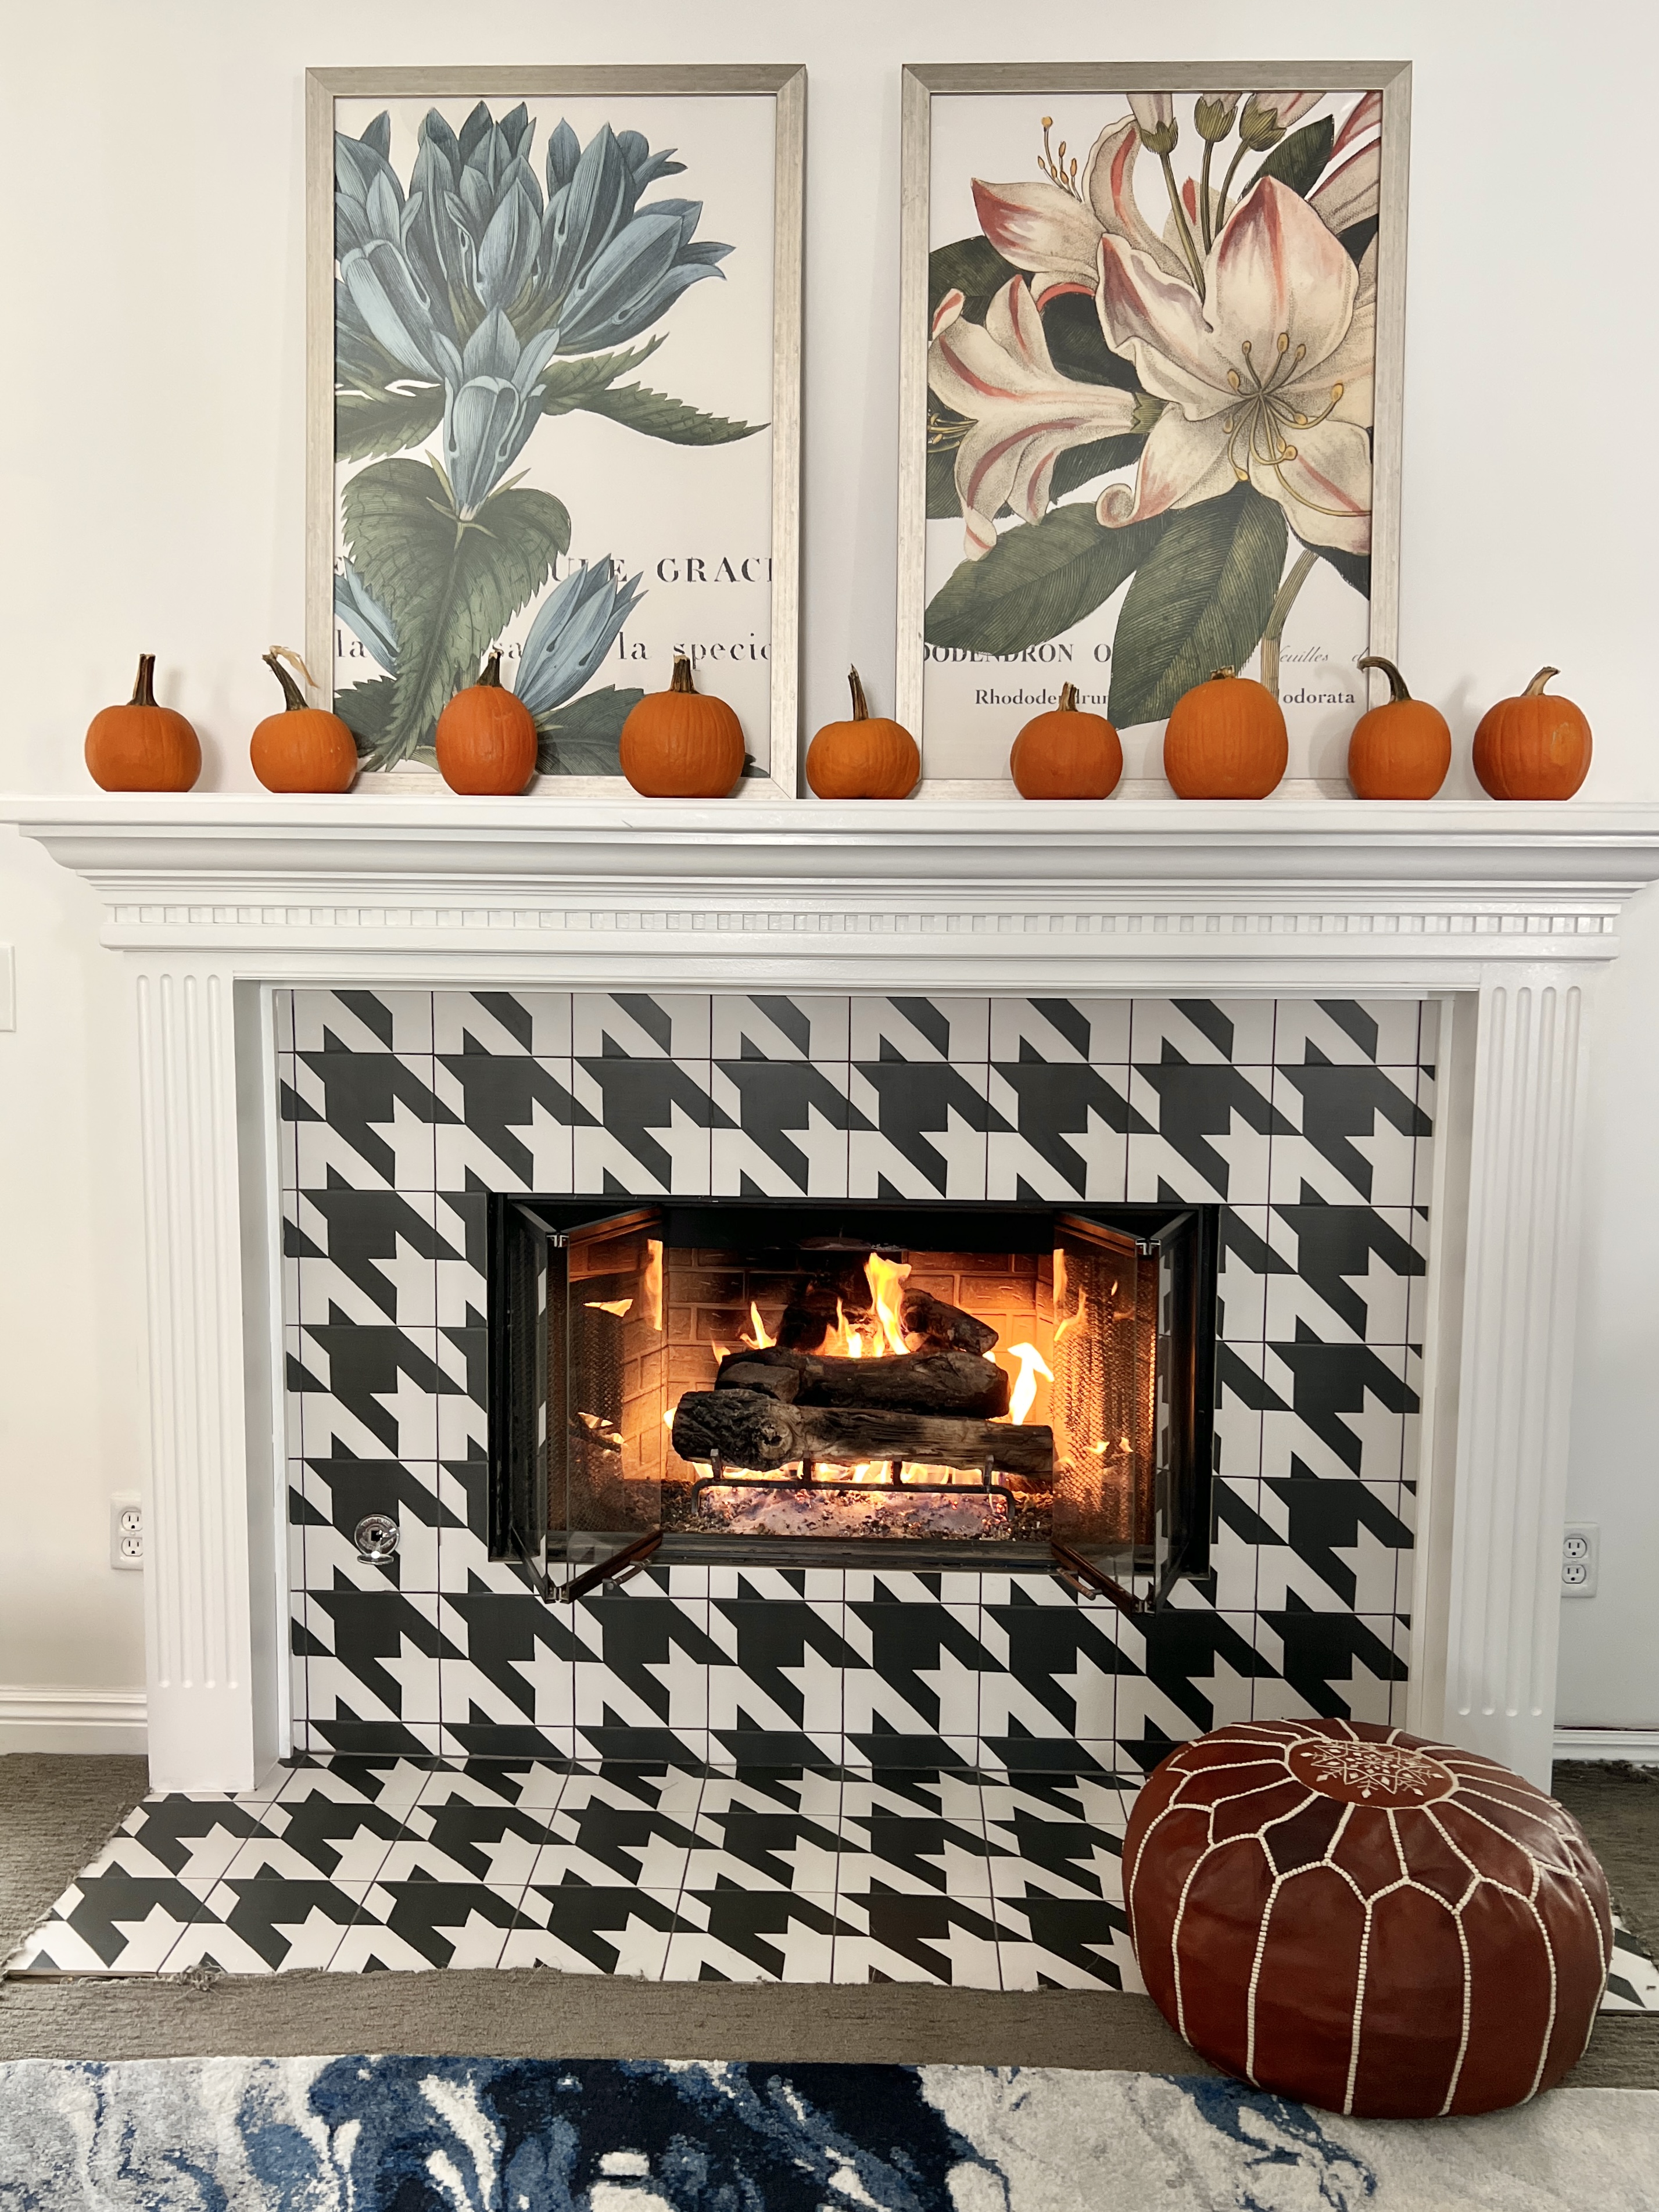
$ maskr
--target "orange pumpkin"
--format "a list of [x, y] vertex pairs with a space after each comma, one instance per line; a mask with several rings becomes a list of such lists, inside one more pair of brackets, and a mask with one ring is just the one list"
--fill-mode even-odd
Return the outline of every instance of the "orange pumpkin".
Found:
[[1565, 699], [1545, 696], [1544, 685], [1559, 672], [1547, 666], [1537, 673], [1520, 696], [1504, 700], [1489, 709], [1479, 724], [1474, 741], [1473, 763], [1479, 781], [1490, 795], [1499, 800], [1565, 800], [1581, 787], [1591, 763], [1592, 741], [1589, 721], [1578, 706]]
[[153, 689], [155, 655], [141, 654], [131, 702], [103, 708], [93, 718], [85, 739], [85, 763], [95, 783], [108, 791], [188, 791], [199, 775], [202, 757], [199, 742], [191, 725], [182, 714], [156, 704]]
[[1449, 769], [1452, 753], [1451, 734], [1445, 719], [1433, 706], [1413, 699], [1397, 666], [1382, 656], [1367, 655], [1357, 661], [1360, 669], [1378, 669], [1387, 676], [1392, 694], [1389, 702], [1360, 715], [1351, 734], [1347, 765], [1348, 779], [1356, 797], [1364, 799], [1429, 799], [1437, 793]]
[[743, 773], [745, 755], [743, 732], [736, 714], [724, 701], [696, 692], [690, 659], [676, 654], [670, 689], [642, 697], [629, 712], [620, 733], [621, 766], [629, 782], [642, 796], [696, 799], [724, 798], [732, 791]]
[[492, 650], [477, 683], [453, 696], [441, 714], [434, 737], [438, 766], [450, 789], [464, 794], [518, 795], [523, 792], [537, 768], [538, 740], [533, 716], [521, 701], [500, 683], [500, 652]]
[[1010, 755], [1010, 770], [1018, 791], [1027, 799], [1103, 799], [1114, 790], [1122, 773], [1122, 750], [1117, 731], [1104, 717], [1079, 709], [1077, 687], [1068, 682], [1062, 688], [1057, 707], [1030, 720], [1018, 732]]
[[1264, 685], [1225, 668], [1184, 694], [1176, 704], [1167, 723], [1163, 750], [1165, 778], [1182, 799], [1258, 799], [1271, 793], [1284, 775], [1288, 757], [1287, 729], [1278, 701]]
[[870, 716], [863, 685], [856, 668], [849, 670], [852, 719], [823, 726], [811, 741], [805, 769], [811, 790], [821, 799], [906, 799], [917, 785], [921, 769], [920, 752], [913, 736], [894, 720]]
[[347, 725], [335, 714], [307, 706], [300, 688], [273, 650], [261, 657], [281, 684], [285, 707], [258, 724], [250, 742], [250, 757], [254, 773], [264, 787], [275, 792], [337, 793], [348, 790], [357, 772], [358, 758], [356, 740]]

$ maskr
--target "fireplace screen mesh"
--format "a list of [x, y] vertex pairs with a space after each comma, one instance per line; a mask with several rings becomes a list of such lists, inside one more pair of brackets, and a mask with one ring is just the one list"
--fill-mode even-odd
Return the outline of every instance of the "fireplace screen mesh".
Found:
[[[1206, 1518], [1190, 1494], [1209, 1453], [1193, 1429], [1195, 1338], [1213, 1329], [1213, 1266], [1206, 1304], [1189, 1254], [1180, 1299], [1170, 1254], [1203, 1226], [1195, 1211], [1117, 1209], [1124, 1219], [1031, 1207], [662, 1206], [581, 1221], [593, 1208], [501, 1201], [498, 1223], [501, 1401], [491, 1407], [500, 1548], [534, 1558], [593, 1559], [649, 1531], [695, 1548], [799, 1540], [1045, 1548], [1057, 1541], [1118, 1572], [1154, 1571]], [[533, 1358], [523, 1352], [525, 1315], [532, 1306]]]

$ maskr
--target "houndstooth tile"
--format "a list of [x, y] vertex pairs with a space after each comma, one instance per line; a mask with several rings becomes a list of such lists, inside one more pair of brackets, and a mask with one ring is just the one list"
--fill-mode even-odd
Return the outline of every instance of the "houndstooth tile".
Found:
[[[850, 1848], [841, 1826], [842, 1781], [839, 1774], [822, 1777], [786, 1770], [746, 1769], [726, 1776], [711, 1775], [702, 1784], [693, 1823], [696, 1841], [689, 1856], [684, 1886], [691, 1891], [732, 1886], [751, 1891], [767, 1889], [833, 1897], [841, 1856]], [[814, 1782], [828, 1782], [828, 1788], [813, 1789]]]
[[1292, 1592], [1284, 1609], [1262, 1609], [1254, 1635], [1267, 1667], [1255, 1683], [1251, 1719], [1286, 1720], [1309, 1717], [1341, 1718], [1384, 1724], [1389, 1723], [1392, 1691], [1407, 1680], [1409, 1629], [1394, 1613], [1365, 1617], [1353, 1613], [1315, 1611], [1302, 1605]]
[[[343, 1585], [365, 1589], [395, 1589], [425, 1591], [438, 1589], [440, 1533], [446, 1519], [434, 1465], [383, 1459], [365, 1460], [347, 1454], [290, 1462], [289, 1470], [289, 1518], [302, 1542], [302, 1567], [294, 1589], [326, 1590]], [[390, 1518], [397, 1529], [397, 1550], [384, 1560], [364, 1559], [354, 1537], [360, 1522], [371, 1516]]]
[[592, 1056], [625, 1059], [659, 1058], [687, 1061], [706, 1061], [713, 1053], [711, 1001], [708, 994], [576, 993], [572, 1004], [572, 1051], [580, 1060]]
[[585, 1117], [573, 1136], [574, 1189], [592, 1194], [699, 1196], [711, 1188], [711, 1132], [731, 1126], [731, 1120], [711, 1097], [712, 1065], [708, 1059], [668, 1058], [659, 1053], [633, 1058], [578, 1056], [574, 1064], [572, 1090]]
[[435, 1225], [435, 1200], [430, 1193], [351, 1188], [334, 1174], [326, 1184], [298, 1191], [289, 1199], [283, 1253], [295, 1265], [295, 1298], [287, 1313], [289, 1319], [325, 1321], [336, 1312], [355, 1324], [429, 1327], [435, 1323], [436, 1263], [441, 1249]]
[[661, 1893], [628, 1886], [532, 1884], [525, 1891], [496, 1964], [504, 1970], [544, 1966], [562, 1972], [662, 1979], [671, 1936], [677, 1924], [678, 1886]]
[[692, 1852], [702, 1844], [696, 1825], [702, 1778], [635, 1769], [621, 1771], [580, 1771], [569, 1777], [556, 1807], [544, 1816], [548, 1832], [528, 1880], [538, 1890], [574, 1885], [638, 1888], [674, 1893], [684, 1881]]
[[502, 1057], [515, 1055], [567, 1060], [572, 1053], [572, 999], [568, 992], [524, 988], [512, 992], [440, 990], [433, 994], [433, 1048], [437, 1054]]
[[325, 1321], [307, 1322], [298, 1333], [297, 1350], [289, 1359], [289, 1389], [304, 1401], [300, 1452], [304, 1456], [395, 1457], [405, 1461], [434, 1462], [439, 1456], [438, 1404], [461, 1389], [440, 1364], [441, 1337], [437, 1329], [354, 1323], [336, 1306]]
[[352, 1741], [349, 1730], [352, 1723], [439, 1722], [439, 1657], [454, 1656], [438, 1626], [438, 1598], [432, 1595], [339, 1588], [307, 1592], [297, 1633], [305, 1638], [309, 1721], [316, 1727], [333, 1725], [343, 1733], [328, 1736], [329, 1747], [341, 1751], [392, 1747]]
[[1038, 1587], [1034, 1577], [1010, 1577], [1007, 1599], [982, 1607], [982, 1644], [993, 1668], [981, 1677], [979, 1731], [989, 1757], [1011, 1771], [1052, 1768], [1071, 1747], [1115, 1739], [1116, 1684], [1121, 1664], [1109, 1604], [1082, 1604], [1062, 1590], [1060, 1604], [1052, 1601], [1053, 1583]]
[[1275, 1003], [1273, 1058], [1279, 1065], [1327, 1063], [1414, 1067], [1419, 1060], [1422, 1006], [1415, 1000], [1302, 1000], [1282, 999]]
[[726, 1759], [737, 1766], [838, 1759], [843, 1726], [843, 1684], [846, 1669], [860, 1662], [848, 1643], [842, 1598], [807, 1597], [805, 1572], [793, 1575], [717, 1570], [721, 1587], [711, 1600], [707, 1618], [709, 1639], [720, 1656], [709, 1667], [708, 1725]]
[[1320, 1203], [1279, 1204], [1272, 1209], [1267, 1233], [1285, 1264], [1267, 1283], [1265, 1335], [1272, 1339], [1292, 1339], [1306, 1332], [1322, 1342], [1362, 1342], [1379, 1346], [1409, 1341], [1412, 1293], [1426, 1286], [1427, 1221], [1412, 1208]]
[[842, 1197], [848, 1193], [848, 1133], [855, 1120], [848, 1096], [848, 1066], [794, 1060], [717, 1059], [711, 1067], [712, 1103], [720, 1118], [711, 1133], [711, 1188], [717, 1195], [744, 1197], [781, 1196]]
[[871, 1599], [849, 1596], [844, 1613], [844, 1640], [855, 1662], [843, 1674], [843, 1729], [850, 1744], [878, 1735], [973, 1739], [978, 1733], [980, 1675], [991, 1663], [981, 1642], [979, 1608], [924, 1601], [895, 1602], [880, 1589]]
[[1409, 1599], [1411, 1531], [1401, 1511], [1403, 1485], [1298, 1477], [1247, 1485], [1224, 1485], [1217, 1495], [1222, 1524], [1232, 1526], [1255, 1564], [1252, 1608], [1270, 1613], [1285, 1610], [1293, 1601], [1311, 1610], [1375, 1614], [1391, 1611]]
[[716, 994], [712, 1000], [712, 1056], [718, 1061], [811, 1063], [819, 1066], [845, 1065], [850, 1056], [851, 1000], [845, 994], [804, 995]]
[[368, 1055], [386, 1053], [429, 1054], [433, 1049], [433, 994], [428, 991], [297, 988], [290, 995], [291, 1048], [302, 1053], [340, 1053]]
[[848, 1887], [836, 1893], [834, 1972], [836, 1982], [930, 1982], [945, 1985], [993, 1989], [1001, 1986], [997, 1950], [1001, 1931], [989, 1898], [970, 1899], [896, 1891], [872, 1881], [868, 1887]]
[[[440, 1692], [443, 1723], [464, 1741], [476, 1735], [475, 1750], [482, 1754], [494, 1744], [508, 1750], [500, 1730], [533, 1729], [568, 1754], [576, 1719], [575, 1662], [584, 1649], [568, 1621], [565, 1607], [552, 1607], [523, 1585], [513, 1593], [492, 1589], [445, 1589], [439, 1601], [438, 1620], [445, 1644], [455, 1655], [441, 1661]], [[516, 1747], [521, 1753], [532, 1747], [526, 1741]]]
[[695, 1980], [830, 1982], [838, 1927], [833, 1898], [715, 1886], [706, 1889], [683, 1889], [676, 1900], [674, 1930], [668, 1942], [661, 1978], [667, 1981]]
[[1010, 1126], [988, 1102], [989, 1070], [987, 1065], [874, 1058], [854, 1060], [851, 1069], [848, 1190], [853, 1197], [982, 1200], [987, 1192], [988, 1135], [1009, 1133]]
[[1241, 1067], [1265, 1068], [1273, 1063], [1274, 1003], [1272, 1000], [1138, 999], [1133, 1001], [1129, 1057], [1132, 1062], [1227, 1063]]
[[983, 1065], [989, 1057], [989, 1000], [981, 998], [862, 995], [852, 1000], [850, 1058], [854, 1061], [905, 1062], [915, 1064], [970, 1063]]
[[580, 1098], [574, 1063], [569, 1057], [473, 1053], [439, 1054], [434, 1061], [434, 1093], [447, 1115], [435, 1133], [435, 1182], [438, 1190], [455, 1194], [477, 1190], [562, 1194], [574, 1191], [574, 1146], [578, 1132], [592, 1134], [597, 1121], [591, 1104]]
[[1276, 1205], [1364, 1204], [1379, 1207], [1409, 1206], [1413, 1201], [1419, 1139], [1431, 1136], [1432, 1120], [1416, 1098], [1419, 1079], [1416, 1070], [1313, 1062], [1277, 1066], [1272, 1098], [1278, 1127], [1273, 1153], [1271, 1200]]
[[1138, 1060], [1130, 1071], [1129, 1102], [1136, 1118], [1127, 1139], [1127, 1195], [1130, 1202], [1230, 1202], [1235, 1206], [1259, 1206], [1269, 1198], [1271, 1146], [1292, 1128], [1272, 1103], [1272, 1071], [1238, 1067], [1217, 1060], [1188, 1063], [1168, 1057], [1159, 1062]]
[[1127, 1098], [1127, 1067], [1103, 1067], [1078, 1061], [1041, 1061], [1034, 1060], [993, 1060], [988, 1094], [988, 1105], [1003, 1127], [993, 1123], [988, 1133], [987, 1195], [993, 1200], [1022, 1202], [1075, 1199], [1121, 1202], [1126, 1188], [1130, 1129], [1138, 1123]]
[[434, 1096], [434, 1063], [430, 1053], [301, 1051], [293, 1055], [292, 1085], [282, 1100], [283, 1113], [294, 1123], [294, 1162], [297, 1188], [325, 1188], [332, 1179], [353, 1188], [392, 1189], [409, 1195], [434, 1188], [434, 1129], [450, 1113]]
[[989, 1057], [993, 1062], [1110, 1064], [1125, 1068], [1129, 1062], [1131, 1002], [1124, 999], [1002, 998], [991, 1000]]
[[1357, 1477], [1369, 1481], [1398, 1482], [1405, 1474], [1406, 1420], [1420, 1405], [1420, 1361], [1408, 1346], [1319, 1343], [1306, 1336], [1270, 1343], [1264, 1348], [1263, 1382], [1272, 1398], [1263, 1415], [1261, 1473], [1271, 1479], [1288, 1476], [1298, 1471], [1311, 1476]]
[[834, 1864], [836, 1897], [860, 1900], [881, 1893], [988, 1899], [992, 1893], [989, 1855], [977, 1783], [927, 1775], [914, 1779], [844, 1780], [839, 1812], [840, 1850]]

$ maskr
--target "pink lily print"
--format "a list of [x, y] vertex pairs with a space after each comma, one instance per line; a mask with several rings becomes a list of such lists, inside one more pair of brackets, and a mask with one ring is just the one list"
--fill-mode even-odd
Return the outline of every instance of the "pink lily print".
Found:
[[931, 593], [925, 630], [929, 646], [994, 656], [1027, 653], [1083, 622], [1130, 580], [1107, 646], [1091, 647], [1095, 665], [1109, 659], [1114, 720], [1161, 720], [1182, 690], [1224, 663], [1242, 666], [1260, 649], [1263, 679], [1276, 684], [1281, 635], [1298, 594], [1322, 561], [1363, 599], [1369, 589], [1382, 95], [1226, 90], [1195, 95], [1130, 94], [1076, 153], [1046, 114], [1034, 178], [971, 183], [981, 235], [935, 250], [929, 346], [928, 514], [960, 520], [961, 565]]

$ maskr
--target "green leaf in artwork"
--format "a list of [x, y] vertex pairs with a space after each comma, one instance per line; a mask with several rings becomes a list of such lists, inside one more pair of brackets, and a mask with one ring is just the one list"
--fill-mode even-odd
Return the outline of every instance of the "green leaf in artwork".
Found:
[[607, 686], [572, 699], [538, 722], [538, 773], [549, 775], [617, 775], [622, 773], [619, 752], [620, 732], [628, 714], [644, 695], [641, 688]]
[[1265, 160], [1252, 179], [1252, 185], [1264, 177], [1273, 177], [1304, 198], [1319, 179], [1330, 156], [1335, 131], [1334, 120], [1328, 115], [1291, 133]]
[[586, 406], [621, 375], [641, 365], [664, 343], [668, 333], [661, 331], [641, 345], [610, 353], [549, 361], [538, 379], [543, 392], [542, 406], [544, 416], [556, 416]]
[[369, 763], [384, 739], [396, 702], [396, 678], [382, 677], [348, 687], [335, 695], [334, 711], [349, 729], [356, 741], [360, 759]]
[[391, 617], [398, 641], [395, 702], [376, 751], [375, 766], [405, 758], [431, 742], [438, 715], [458, 688], [474, 680], [485, 652], [547, 580], [556, 556], [569, 548], [569, 515], [550, 494], [518, 485], [493, 493], [465, 521], [458, 517], [440, 471], [420, 461], [395, 459], [374, 463], [349, 481], [343, 494], [344, 547], [368, 591]]
[[1357, 554], [1327, 546], [1313, 548], [1333, 567], [1344, 581], [1363, 598], [1369, 600], [1370, 593], [1371, 560], [1369, 554]]
[[1115, 631], [1109, 718], [1120, 727], [1165, 719], [1181, 695], [1221, 667], [1241, 668], [1261, 637], [1283, 572], [1288, 535], [1283, 509], [1246, 483], [1167, 517], [1164, 530], [1130, 586]]
[[441, 385], [426, 385], [410, 391], [337, 392], [335, 398], [336, 459], [356, 460], [407, 452], [423, 444], [443, 420], [445, 396]]
[[963, 562], [937, 592], [926, 611], [925, 635], [927, 644], [995, 655], [1011, 654], [1060, 635], [1103, 603], [1154, 550], [1166, 525], [1163, 517], [1112, 531], [1098, 524], [1091, 503], [1052, 509], [1041, 523], [1011, 529], [978, 561]]
[[751, 436], [766, 425], [732, 420], [698, 410], [682, 401], [638, 385], [609, 387], [579, 403], [587, 411], [606, 417], [636, 431], [675, 445], [704, 447], [735, 441]]
[[1094, 298], [1073, 292], [1063, 292], [1049, 299], [1041, 310], [1042, 326], [1052, 362], [1058, 372], [1073, 380], [1133, 390], [1138, 386], [1138, 374], [1132, 361], [1112, 351], [1106, 344]]
[[954, 289], [964, 295], [963, 313], [969, 320], [982, 323], [992, 296], [1020, 272], [1002, 257], [986, 237], [975, 235], [938, 247], [929, 256], [929, 325], [947, 293]]
[[1132, 465], [1138, 459], [1146, 442], [1146, 434], [1135, 431], [1097, 441], [1066, 450], [1055, 459], [1049, 490], [1055, 500], [1113, 471]]

